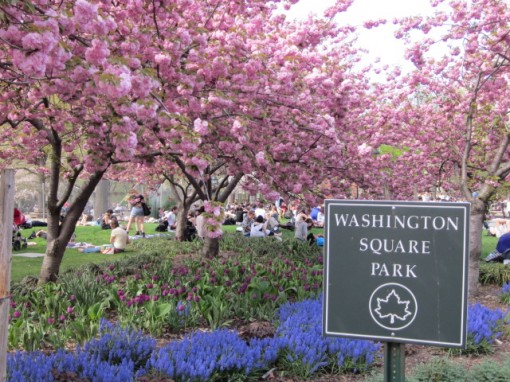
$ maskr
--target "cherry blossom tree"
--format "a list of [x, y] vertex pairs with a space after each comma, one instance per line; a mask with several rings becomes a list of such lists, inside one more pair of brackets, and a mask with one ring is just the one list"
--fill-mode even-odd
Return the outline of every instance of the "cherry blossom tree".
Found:
[[[244, 187], [272, 197], [273, 190], [289, 190], [296, 194], [313, 190], [322, 177], [325, 161], [334, 160], [337, 171], [342, 161], [340, 136], [349, 102], [348, 89], [344, 86], [345, 76], [354, 61], [354, 51], [349, 45], [351, 28], [340, 28], [330, 20], [311, 18], [303, 22], [291, 23], [274, 10], [274, 4], [263, 1], [245, 2], [218, 2], [208, 6], [175, 2], [172, 8], [140, 2], [132, 20], [136, 22], [137, 28], [156, 31], [151, 42], [138, 50], [143, 59], [155, 72], [159, 87], [153, 94], [159, 103], [157, 113], [145, 121], [145, 127], [152, 130], [158, 142], [161, 155], [168, 163], [158, 162], [168, 172], [175, 171], [191, 185], [198, 198], [208, 203], [223, 203], [244, 175], [257, 182], [246, 182]], [[210, 230], [211, 235], [206, 238], [204, 254], [214, 256], [218, 249], [218, 230]], [[214, 190], [210, 187], [214, 177], [218, 178], [218, 188]], [[343, 7], [330, 10], [331, 16]], [[183, 130], [194, 134], [183, 137]]]
[[[402, 152], [396, 158], [384, 157], [385, 165], [391, 175], [391, 183], [397, 197], [410, 198], [416, 189], [422, 191], [433, 185], [441, 187], [456, 198], [471, 202], [470, 235], [469, 292], [476, 292], [478, 283], [482, 225], [489, 200], [510, 175], [509, 124], [510, 100], [510, 31], [508, 24], [510, 9], [507, 2], [496, 0], [446, 2], [437, 0], [431, 2], [437, 8], [435, 15], [427, 18], [411, 17], [396, 21], [400, 26], [396, 36], [404, 39], [409, 46], [407, 55], [417, 69], [403, 76], [397, 68], [388, 73], [388, 82], [375, 87], [374, 95], [379, 93], [379, 100], [369, 105], [375, 128], [364, 133], [371, 135], [362, 149], [377, 148], [383, 143], [398, 149]], [[382, 159], [379, 155], [376, 162]]]
[[[192, 184], [208, 185], [218, 165], [227, 176], [230, 189], [246, 174], [258, 179], [259, 191], [269, 194], [274, 187], [291, 185], [294, 193], [313, 187], [320, 175], [321, 163], [325, 158], [336, 157], [335, 166], [342, 162], [339, 135], [349, 99], [344, 77], [355, 53], [348, 43], [350, 28], [339, 28], [330, 20], [337, 12], [342, 11], [352, 2], [339, 0], [327, 13], [328, 19], [289, 24], [276, 6], [280, 3], [289, 8], [297, 0], [208, 2], [183, 0], [118, 2], [102, 0], [51, 1], [36, 0], [29, 2], [3, 1], [0, 5], [3, 18], [0, 34], [0, 83], [2, 87], [0, 114], [3, 144], [0, 151], [4, 166], [13, 160], [22, 160], [36, 165], [45, 154], [49, 164], [39, 169], [49, 175], [48, 210], [48, 245], [40, 276], [41, 283], [56, 278], [66, 245], [89, 197], [100, 180], [134, 168], [142, 169], [154, 165], [157, 155], [165, 159]], [[207, 188], [195, 187], [198, 196], [209, 203], [223, 201], [225, 193], [206, 194]], [[71, 198], [78, 178], [85, 179], [85, 185]], [[205, 246], [217, 250], [216, 237], [211, 236]], [[64, 203], [71, 203], [64, 220], [59, 222]]]
[[[55, 280], [67, 244], [86, 203], [100, 180], [113, 164], [151, 156], [152, 144], [150, 137], [138, 123], [140, 117], [150, 109], [150, 93], [156, 83], [151, 76], [144, 73], [140, 60], [135, 57], [127, 57], [123, 42], [130, 38], [121, 31], [122, 24], [113, 20], [113, 9], [106, 6], [106, 2], [90, 2], [79, 0], [72, 2], [32, 1], [29, 7], [10, 3], [0, 5], [3, 20], [0, 32], [0, 84], [2, 88], [0, 104], [0, 121], [2, 140], [0, 154], [4, 167], [15, 160], [31, 164], [49, 176], [48, 205], [48, 244], [40, 275], [40, 282]], [[84, 179], [85, 183], [71, 201], [71, 195], [78, 178]], [[71, 202], [64, 220], [60, 221], [62, 206]], [[48, 156], [48, 160], [41, 168], [39, 159]]]

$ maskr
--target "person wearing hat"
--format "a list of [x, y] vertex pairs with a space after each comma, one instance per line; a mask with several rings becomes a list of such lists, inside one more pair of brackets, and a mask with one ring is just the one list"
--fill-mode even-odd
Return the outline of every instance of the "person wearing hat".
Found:
[[485, 260], [487, 262], [499, 262], [503, 261], [504, 264], [510, 264], [510, 233], [506, 233], [500, 236], [495, 250], [488, 255]]

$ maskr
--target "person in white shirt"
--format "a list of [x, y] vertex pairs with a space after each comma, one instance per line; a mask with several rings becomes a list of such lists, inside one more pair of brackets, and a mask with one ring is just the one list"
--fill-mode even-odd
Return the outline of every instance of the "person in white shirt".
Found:
[[206, 235], [205, 220], [205, 218], [203, 214], [205, 210], [204, 206], [202, 206], [198, 208], [197, 213], [198, 214], [195, 219], [195, 227], [197, 232], [197, 236], [202, 239], [204, 239]]
[[319, 208], [315, 225], [317, 227], [324, 227], [325, 220], [324, 209], [321, 205]]
[[168, 212], [166, 216], [166, 219], [168, 223], [168, 231], [172, 231], [176, 229], [176, 217], [177, 207], [175, 206], [173, 207], [172, 207], [171, 211]]
[[112, 229], [110, 238], [110, 242], [113, 246], [115, 253], [123, 252], [129, 242], [129, 237], [127, 233], [124, 229], [119, 226], [117, 219], [111, 218], [110, 224]]
[[264, 220], [262, 216], [257, 216], [254, 223], [251, 225], [250, 236], [251, 237], [263, 237], [268, 236], [270, 232], [266, 229], [266, 225], [264, 224]]
[[263, 219], [266, 213], [266, 210], [264, 209], [264, 205], [261, 203], [260, 202], [257, 206], [257, 208], [255, 210], [255, 217], [262, 216]]

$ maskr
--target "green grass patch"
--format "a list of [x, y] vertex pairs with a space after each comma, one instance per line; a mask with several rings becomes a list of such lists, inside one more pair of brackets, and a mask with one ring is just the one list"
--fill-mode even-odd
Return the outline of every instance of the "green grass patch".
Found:
[[[46, 240], [41, 238], [29, 239], [30, 242], [34, 242], [37, 244], [18, 251], [13, 251], [13, 255], [11, 265], [11, 282], [18, 282], [27, 276], [38, 276], [43, 261], [43, 257], [29, 258], [27, 257], [15, 256], [24, 253], [44, 253], [46, 249]], [[86, 264], [93, 263], [97, 264], [100, 263], [113, 261], [127, 257], [136, 255], [137, 253], [132, 247], [133, 243], [128, 245], [125, 252], [118, 254], [110, 255], [106, 255], [99, 253], [82, 253], [75, 249], [70, 248], [66, 249], [61, 266], [61, 272], [71, 269], [74, 269]], [[102, 230], [100, 226], [76, 226], [76, 241], [88, 243], [96, 245], [100, 245], [109, 243], [111, 230]], [[147, 224], [146, 222], [145, 227], [147, 233], [155, 233], [156, 224]], [[23, 237], [28, 237], [33, 231], [37, 232], [37, 229], [26, 229], [22, 231]], [[47, 227], [35, 227], [44, 229]]]
[[[90, 253], [84, 254], [75, 249], [67, 249], [64, 256], [61, 267], [61, 272], [71, 269], [74, 269], [89, 263], [99, 264], [137, 255], [140, 251], [139, 244], [134, 240], [127, 248], [126, 252], [113, 255], [104, 255], [100, 253]], [[12, 256], [11, 279], [12, 282], [18, 282], [27, 276], [38, 276], [43, 258], [31, 258]], [[103, 230], [98, 226], [76, 226], [76, 241], [99, 245], [109, 243], [110, 230]], [[13, 255], [24, 253], [44, 253], [46, 249], [46, 239], [37, 238], [29, 241], [37, 243], [19, 251], [13, 251]], [[497, 238], [488, 236], [484, 234], [482, 238], [482, 249], [481, 257], [484, 258], [495, 248], [497, 242]], [[494, 276], [492, 271], [485, 282], [491, 282], [500, 284], [505, 281], [510, 281], [510, 270], [508, 279], [500, 274], [500, 270], [494, 269], [496, 276]], [[159, 243], [154, 243], [154, 248], [149, 249], [145, 248], [146, 253], [163, 253], [170, 247], [162, 245], [160, 241]], [[294, 232], [286, 229], [281, 229], [283, 241], [294, 239]], [[158, 225], [154, 223], [145, 223], [145, 230], [147, 234], [158, 233], [154, 230]], [[482, 264], [481, 274], [485, 275], [488, 269], [496, 268], [497, 264]], [[236, 231], [237, 226], [233, 225], [229, 226], [223, 226], [223, 231], [227, 233]], [[196, 251], [201, 246], [200, 242], [189, 245], [189, 252]], [[22, 231], [23, 237], [28, 237], [32, 231], [37, 231], [37, 229], [27, 229]], [[324, 233], [322, 229], [315, 228], [311, 230], [315, 235]]]

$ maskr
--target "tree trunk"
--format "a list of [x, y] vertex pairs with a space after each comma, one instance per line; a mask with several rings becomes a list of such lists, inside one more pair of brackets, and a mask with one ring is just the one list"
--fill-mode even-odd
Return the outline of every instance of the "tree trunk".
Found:
[[[82, 187], [69, 207], [66, 215], [62, 222], [60, 220], [61, 207], [64, 201], [63, 199], [58, 205], [53, 201], [58, 200], [56, 194], [58, 188], [55, 184], [49, 189], [54, 191], [48, 195], [49, 202], [48, 207], [47, 247], [41, 268], [39, 278], [39, 284], [57, 280], [62, 259], [68, 243], [75, 230], [76, 225], [82, 214], [89, 199], [103, 175], [105, 171], [100, 171], [90, 175], [87, 183]], [[58, 183], [58, 177], [54, 178], [49, 181]]]
[[485, 203], [478, 199], [474, 199], [471, 204], [470, 224], [469, 241], [469, 255], [468, 278], [468, 295], [473, 296], [477, 294], [479, 283], [479, 272], [481, 251], [482, 231], [485, 208]]
[[107, 209], [111, 208], [109, 199], [110, 181], [103, 178], [99, 183], [95, 190], [94, 207], [94, 221], [103, 216]]
[[87, 199], [86, 200], [83, 194], [72, 205], [63, 221], [60, 223], [60, 211], [56, 211], [50, 212], [48, 216], [47, 239], [47, 247], [41, 268], [39, 279], [39, 284], [56, 281], [58, 276], [60, 265], [64, 255], [68, 243], [75, 230], [76, 224], [80, 217], [85, 207]]
[[211, 238], [207, 236], [206, 236], [204, 240], [204, 245], [202, 249], [202, 256], [206, 257], [207, 258], [212, 258], [217, 257], [219, 253], [219, 249], [220, 239], [218, 238]]
[[189, 209], [189, 207], [184, 207], [186, 206], [180, 205], [177, 211], [176, 220], [176, 230], [175, 239], [179, 241], [183, 241], [185, 237], [185, 232], [187, 224], [187, 216]]
[[60, 267], [61, 262], [63, 258], [67, 243], [69, 242], [69, 238], [58, 237], [55, 239], [50, 239], [48, 234], [48, 238], [47, 249], [43, 261], [39, 277], [39, 285], [48, 282], [55, 282], [57, 279]]

